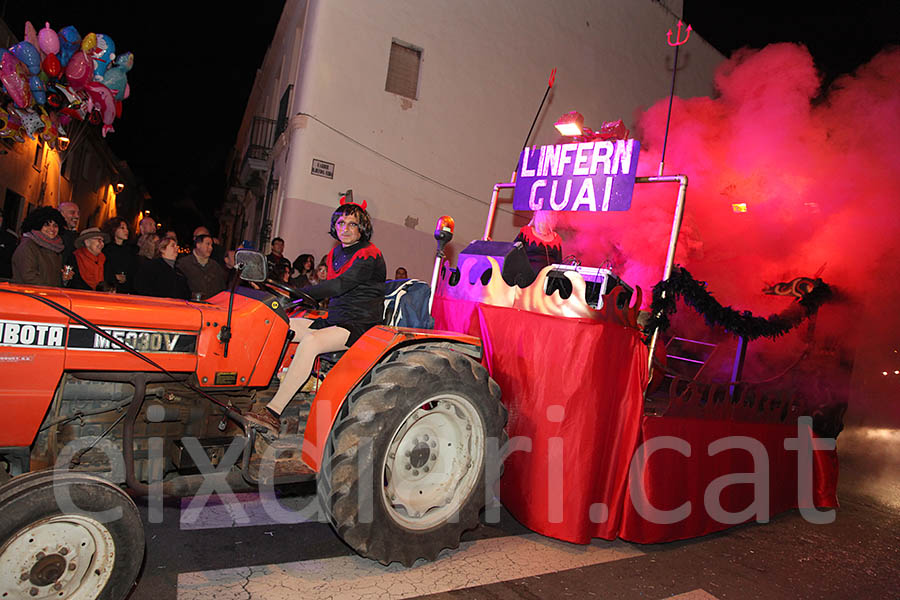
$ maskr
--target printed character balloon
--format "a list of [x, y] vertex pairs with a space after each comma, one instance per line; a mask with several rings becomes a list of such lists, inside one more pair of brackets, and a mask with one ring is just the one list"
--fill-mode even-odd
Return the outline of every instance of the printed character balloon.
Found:
[[24, 64], [19, 60], [10, 52], [4, 52], [0, 58], [0, 79], [6, 92], [12, 99], [16, 106], [21, 108], [25, 108], [32, 104], [32, 97], [27, 75], [28, 71]]
[[110, 64], [115, 57], [115, 45], [112, 39], [106, 34], [96, 34], [96, 45], [89, 53], [89, 57], [94, 61], [94, 81], [101, 81]]
[[59, 35], [60, 48], [58, 56], [61, 65], [65, 67], [76, 50], [80, 49], [81, 40], [81, 36], [75, 27], [71, 26], [67, 26], [60, 30]]
[[94, 110], [98, 110], [103, 123], [101, 133], [104, 138], [108, 132], [113, 130], [112, 124], [116, 115], [115, 100], [112, 92], [104, 84], [97, 82], [90, 82], [84, 87], [92, 101]]
[[100, 81], [110, 89], [114, 93], [116, 100], [121, 100], [126, 97], [127, 79], [126, 73], [133, 67], [134, 58], [132, 52], [127, 52], [115, 58], [115, 66], [107, 70], [105, 74]]
[[78, 50], [70, 59], [66, 67], [66, 77], [69, 87], [75, 90], [83, 89], [86, 84], [91, 81], [93, 70], [93, 63], [82, 50]]

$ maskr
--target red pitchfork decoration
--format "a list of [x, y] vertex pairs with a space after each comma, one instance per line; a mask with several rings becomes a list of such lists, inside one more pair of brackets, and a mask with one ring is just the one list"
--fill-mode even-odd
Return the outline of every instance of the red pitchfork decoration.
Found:
[[675, 87], [675, 81], [677, 73], [678, 52], [680, 46], [685, 44], [689, 40], [692, 29], [688, 24], [686, 30], [686, 35], [682, 41], [681, 36], [683, 22], [679, 19], [677, 27], [677, 32], [674, 43], [672, 40], [672, 31], [670, 28], [667, 33], [667, 42], [669, 46], [675, 48], [673, 64], [673, 74], [667, 116], [661, 157], [658, 174], [659, 176], [663, 176], [668, 133]]
[[678, 21], [676, 39], [674, 43], [671, 41], [672, 31], [671, 29], [668, 30], [667, 35], [667, 41], [668, 45], [672, 47], [676, 47], [685, 44], [689, 40], [692, 29], [690, 25], [687, 25], [685, 38], [681, 41], [681, 31], [683, 24], [681, 20]]

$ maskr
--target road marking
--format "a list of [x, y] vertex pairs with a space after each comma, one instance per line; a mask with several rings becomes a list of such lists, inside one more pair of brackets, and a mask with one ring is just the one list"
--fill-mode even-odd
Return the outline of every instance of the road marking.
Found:
[[695, 590], [674, 596], [668, 597], [664, 600], [719, 600], [718, 598], [702, 589]]
[[396, 563], [386, 567], [374, 561], [357, 556], [330, 558], [261, 566], [183, 573], [178, 575], [178, 600], [196, 600], [214, 598], [225, 600], [251, 597], [255, 600], [319, 599], [340, 600], [395, 600], [501, 582], [641, 556], [642, 552], [626, 542], [594, 540], [590, 545], [574, 545], [533, 534], [463, 542], [456, 551], [445, 552], [434, 562], [419, 561], [410, 569]]

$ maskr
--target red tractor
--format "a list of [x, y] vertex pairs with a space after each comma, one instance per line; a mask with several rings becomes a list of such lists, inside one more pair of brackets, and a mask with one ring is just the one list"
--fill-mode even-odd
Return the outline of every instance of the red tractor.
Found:
[[396, 560], [410, 566], [419, 557], [434, 559], [442, 549], [456, 547], [463, 531], [475, 527], [494, 483], [486, 449], [505, 444], [506, 411], [500, 401], [500, 389], [481, 364], [482, 348], [478, 338], [428, 330], [374, 327], [337, 360], [310, 402], [308, 393], [295, 399], [287, 419], [291, 434], [268, 443], [241, 416], [270, 397], [291, 354], [289, 315], [304, 303], [290, 301], [266, 280], [265, 261], [261, 254], [241, 251], [236, 258], [244, 280], [258, 283], [257, 288], [235, 287], [202, 303], [0, 283], [0, 397], [5, 415], [0, 440], [0, 598], [122, 599], [132, 587], [142, 562], [144, 540], [141, 519], [130, 495], [191, 495], [208, 482], [232, 488], [316, 480], [321, 507], [339, 535], [358, 553], [386, 564]]

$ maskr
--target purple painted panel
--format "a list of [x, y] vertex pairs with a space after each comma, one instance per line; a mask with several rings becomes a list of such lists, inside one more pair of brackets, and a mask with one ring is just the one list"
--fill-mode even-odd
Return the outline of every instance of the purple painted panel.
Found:
[[608, 140], [526, 148], [520, 157], [513, 202], [514, 210], [589, 211], [591, 212], [629, 210], [634, 185], [640, 145], [636, 139]]

